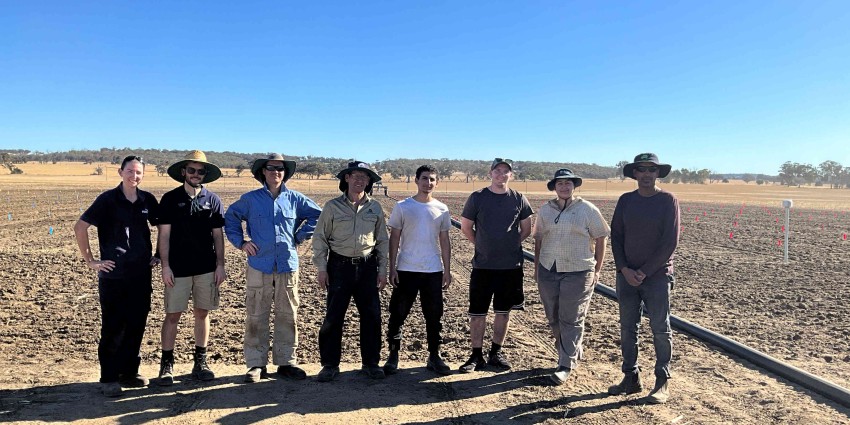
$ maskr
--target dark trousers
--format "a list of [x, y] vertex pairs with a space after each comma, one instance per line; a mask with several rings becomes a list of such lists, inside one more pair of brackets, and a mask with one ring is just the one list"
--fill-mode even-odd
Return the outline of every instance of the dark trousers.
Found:
[[380, 336], [381, 328], [380, 302], [377, 285], [378, 271], [378, 261], [375, 255], [355, 260], [330, 252], [327, 268], [329, 279], [326, 315], [319, 332], [319, 344], [321, 364], [325, 366], [338, 366], [340, 362], [344, 321], [347, 309], [353, 296], [360, 318], [360, 347], [362, 363], [369, 366], [377, 366], [380, 359], [381, 340]]
[[400, 350], [403, 324], [410, 312], [418, 294], [419, 294], [422, 311], [425, 319], [428, 351], [432, 353], [438, 352], [442, 341], [441, 334], [442, 328], [441, 319], [443, 312], [443, 301], [442, 284], [443, 272], [426, 273], [416, 272], [398, 271], [398, 285], [393, 289], [389, 307], [390, 312], [387, 337], [390, 350]]
[[150, 310], [152, 286], [150, 272], [140, 276], [124, 279], [99, 278], [99, 297], [102, 315], [101, 336], [98, 348], [98, 355], [101, 371], [100, 382], [117, 382], [120, 375], [136, 376], [141, 361], [140, 349], [146, 325], [147, 316]]

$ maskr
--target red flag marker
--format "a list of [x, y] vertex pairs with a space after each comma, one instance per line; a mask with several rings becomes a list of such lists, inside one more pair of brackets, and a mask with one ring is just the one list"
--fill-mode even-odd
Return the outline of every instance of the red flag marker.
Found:
[[843, 235], [843, 240], [847, 241], [845, 240], [847, 240], [847, 235], [845, 232]]
[[695, 219], [696, 222], [699, 222], [699, 216], [696, 216]]
[[738, 225], [737, 221], [736, 220], [733, 224], [733, 227], [737, 227]]
[[729, 238], [732, 239], [733, 239], [733, 232], [730, 232], [729, 234]]
[[784, 232], [785, 230], [785, 228], [783, 224], [781, 227], [781, 231]]
[[777, 245], [780, 246], [782, 246], [782, 240], [780, 239], [777, 240]]

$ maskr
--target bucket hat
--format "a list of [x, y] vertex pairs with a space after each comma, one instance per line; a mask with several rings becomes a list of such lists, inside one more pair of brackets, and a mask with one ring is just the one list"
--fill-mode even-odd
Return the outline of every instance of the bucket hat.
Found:
[[265, 183], [265, 179], [262, 173], [262, 170], [269, 161], [282, 161], [285, 169], [284, 172], [283, 182], [289, 181], [296, 169], [296, 162], [291, 160], [285, 160], [282, 154], [276, 153], [270, 153], [264, 158], [255, 159], [251, 168], [251, 172], [255, 179], [262, 183]]
[[671, 165], [660, 163], [656, 154], [652, 153], [642, 153], [634, 157], [633, 163], [627, 164], [623, 167], [623, 176], [635, 179], [634, 178], [634, 169], [638, 163], [651, 163], [659, 167], [659, 178], [663, 178], [667, 176], [671, 170]]
[[339, 188], [342, 192], [346, 192], [348, 188], [348, 184], [345, 180], [345, 175], [349, 174], [354, 171], [358, 171], [365, 172], [370, 178], [370, 183], [365, 187], [365, 192], [371, 193], [372, 187], [374, 183], [381, 181], [381, 177], [376, 172], [372, 170], [369, 164], [361, 161], [354, 160], [349, 162], [346, 168], [337, 173], [337, 177], [340, 179]]
[[222, 174], [219, 167], [207, 161], [205, 153], [199, 150], [193, 150], [185, 155], [184, 159], [175, 163], [168, 167], [167, 174], [175, 180], [181, 183], [185, 182], [185, 177], [182, 173], [182, 171], [188, 162], [194, 162], [203, 163], [206, 173], [201, 183], [210, 183], [220, 178]]
[[556, 171], [553, 178], [547, 183], [548, 190], [553, 191], [555, 187], [557, 180], [562, 179], [568, 179], [573, 181], [575, 187], [578, 187], [582, 185], [582, 178], [574, 173], [569, 169], [564, 168]]

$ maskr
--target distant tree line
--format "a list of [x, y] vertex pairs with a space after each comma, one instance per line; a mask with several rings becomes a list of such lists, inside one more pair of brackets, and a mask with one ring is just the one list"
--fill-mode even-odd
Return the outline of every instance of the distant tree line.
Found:
[[[726, 182], [731, 179], [740, 179], [746, 183], [755, 182], [759, 184], [774, 183], [799, 186], [804, 184], [818, 186], [828, 185], [833, 188], [850, 188], [850, 167], [844, 167], [839, 162], [828, 160], [816, 166], [788, 161], [780, 166], [778, 175], [774, 176], [762, 174], [717, 174], [708, 169], [691, 170], [686, 168], [672, 170], [663, 182], [676, 184], [680, 183], [699, 184]], [[62, 161], [90, 163], [103, 162], [118, 165], [126, 155], [141, 155], [147, 164], [153, 164], [158, 175], [164, 175], [169, 165], [182, 159], [188, 151], [174, 150], [111, 147], [94, 150], [73, 150], [58, 152], [44, 152], [21, 149], [0, 149], [0, 165], [16, 175], [23, 172], [16, 164], [32, 161], [43, 163], [56, 163]], [[444, 178], [470, 182], [488, 179], [490, 159], [482, 160], [436, 158], [398, 158], [379, 161], [372, 164], [375, 169], [395, 180], [413, 181], [417, 167], [424, 164], [433, 164]], [[523, 161], [512, 162], [516, 180], [549, 180], [557, 169], [568, 168], [583, 177], [596, 179], [619, 178], [623, 179], [622, 168], [631, 161], [622, 160], [613, 166], [595, 164]], [[297, 174], [300, 178], [317, 179], [333, 176], [339, 170], [344, 168], [350, 159], [331, 157], [283, 155], [298, 162]], [[254, 159], [264, 157], [267, 153], [250, 153], [205, 151], [208, 160], [222, 167], [235, 169], [237, 177], [249, 169]]]

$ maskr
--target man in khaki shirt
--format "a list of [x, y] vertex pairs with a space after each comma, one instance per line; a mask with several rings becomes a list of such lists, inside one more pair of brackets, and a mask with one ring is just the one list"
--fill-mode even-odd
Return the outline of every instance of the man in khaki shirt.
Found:
[[385, 216], [380, 204], [369, 196], [373, 184], [381, 179], [366, 163], [354, 161], [336, 175], [340, 180], [339, 187], [343, 195], [327, 202], [319, 218], [313, 240], [314, 263], [318, 271], [318, 281], [320, 286], [328, 291], [326, 315], [319, 333], [320, 358], [323, 367], [317, 377], [318, 382], [330, 382], [338, 376], [345, 314], [353, 296], [361, 320], [360, 333], [360, 348], [364, 372], [372, 379], [384, 379], [384, 370], [379, 366], [381, 342], [381, 321], [379, 291], [387, 285], [388, 239]]

